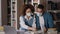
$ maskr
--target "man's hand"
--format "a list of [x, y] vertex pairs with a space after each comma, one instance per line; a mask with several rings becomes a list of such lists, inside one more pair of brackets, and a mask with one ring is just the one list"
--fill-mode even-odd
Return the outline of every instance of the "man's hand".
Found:
[[54, 30], [55, 32], [56, 28], [50, 28], [47, 30]]
[[44, 32], [48, 31], [47, 30], [44, 26]]

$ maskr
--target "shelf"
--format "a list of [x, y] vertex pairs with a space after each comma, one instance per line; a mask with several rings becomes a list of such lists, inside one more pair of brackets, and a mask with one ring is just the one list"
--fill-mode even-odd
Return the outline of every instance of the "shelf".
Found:
[[16, 0], [11, 0], [12, 2], [16, 2]]
[[39, 3], [37, 2], [32, 2], [35, 3]]
[[47, 12], [59, 13], [60, 13], [60, 10], [47, 10]]
[[11, 26], [16, 28], [14, 29], [17, 29], [17, 0], [11, 0]]
[[8, 14], [8, 16], [11, 16], [11, 14]]
[[8, 22], [7, 25], [12, 25], [8, 23], [11, 23], [11, 0], [7, 0], [7, 18]]
[[56, 20], [53, 22], [60, 22], [60, 20]]
[[15, 4], [15, 2], [12, 2], [12, 4]]
[[8, 8], [11, 8], [11, 6], [8, 6]]

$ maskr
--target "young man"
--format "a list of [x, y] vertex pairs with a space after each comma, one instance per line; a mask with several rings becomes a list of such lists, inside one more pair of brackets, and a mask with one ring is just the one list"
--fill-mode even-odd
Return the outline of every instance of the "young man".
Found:
[[38, 25], [38, 29], [43, 29], [43, 27], [45, 32], [46, 30], [47, 32], [48, 28], [53, 28], [54, 27], [53, 18], [52, 20], [52, 15], [49, 13], [44, 11], [44, 6], [40, 4], [39, 4], [37, 8], [36, 14], [35, 19], [36, 17], [36, 24]]

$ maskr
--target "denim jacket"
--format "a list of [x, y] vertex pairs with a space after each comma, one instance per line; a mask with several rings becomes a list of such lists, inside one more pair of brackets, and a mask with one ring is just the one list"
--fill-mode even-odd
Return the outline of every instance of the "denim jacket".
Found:
[[[44, 18], [44, 24], [46, 28], [53, 28], [54, 27], [53, 18], [52, 20], [52, 15], [50, 13], [46, 12], [42, 15]], [[36, 23], [38, 27], [36, 28], [40, 28], [39, 18], [36, 14], [35, 19], [36, 17]]]

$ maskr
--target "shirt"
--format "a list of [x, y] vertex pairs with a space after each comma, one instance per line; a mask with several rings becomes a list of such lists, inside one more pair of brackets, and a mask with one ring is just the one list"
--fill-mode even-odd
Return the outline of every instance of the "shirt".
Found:
[[[28, 29], [29, 26], [26, 25], [22, 16], [20, 16], [20, 26], [23, 28]], [[29, 20], [33, 17], [31, 15], [29, 19], [28, 19], [26, 15], [25, 17], [24, 15], [25, 19]]]
[[39, 19], [41, 30], [44, 31], [44, 20], [43, 16], [39, 16]]

